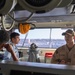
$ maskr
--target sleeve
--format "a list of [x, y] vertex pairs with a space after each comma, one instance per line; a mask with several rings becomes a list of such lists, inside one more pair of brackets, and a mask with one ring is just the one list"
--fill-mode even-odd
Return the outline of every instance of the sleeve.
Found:
[[11, 53], [7, 51], [5, 51], [3, 60], [9, 60], [11, 57]]
[[58, 64], [60, 61], [59, 57], [59, 53], [58, 48], [54, 53], [52, 59], [51, 58], [51, 63], [56, 64]]
[[37, 58], [41, 58], [40, 57], [39, 53], [40, 55], [40, 50], [37, 49], [36, 52], [37, 50]]
[[[9, 60], [13, 60], [12, 57], [11, 53], [6, 50], [5, 51], [3, 60], [7, 60], [8, 61]], [[12, 48], [13, 49], [12, 45], [10, 44]]]

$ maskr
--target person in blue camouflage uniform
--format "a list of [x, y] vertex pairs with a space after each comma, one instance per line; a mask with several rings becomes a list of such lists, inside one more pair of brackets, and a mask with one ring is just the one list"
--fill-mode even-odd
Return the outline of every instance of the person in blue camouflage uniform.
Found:
[[39, 56], [40, 52], [38, 49], [38, 46], [34, 43], [33, 42], [30, 46], [29, 50], [27, 52], [29, 56], [28, 57], [28, 62], [40, 62], [40, 54]]

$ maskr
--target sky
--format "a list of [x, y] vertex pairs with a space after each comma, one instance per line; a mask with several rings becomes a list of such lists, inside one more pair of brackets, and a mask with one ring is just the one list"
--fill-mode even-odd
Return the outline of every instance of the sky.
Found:
[[[62, 36], [62, 33], [66, 31], [65, 29], [51, 29], [53, 30], [47, 29], [35, 29], [33, 30], [29, 30], [28, 34], [27, 39], [51, 39], [49, 38], [54, 39], [64, 39], [64, 36]], [[20, 33], [20, 38], [23, 39], [24, 39], [26, 34], [21, 34], [17, 29], [16, 32]], [[50, 33], [51, 30], [51, 34]], [[51, 37], [49, 36], [51, 35]]]

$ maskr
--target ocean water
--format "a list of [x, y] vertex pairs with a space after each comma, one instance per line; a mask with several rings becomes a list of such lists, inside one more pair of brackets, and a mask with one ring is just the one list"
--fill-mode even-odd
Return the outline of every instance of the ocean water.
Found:
[[33, 44], [33, 42], [40, 48], [57, 48], [65, 44], [65, 40], [59, 39], [50, 39], [52, 40], [48, 39], [25, 39], [27, 40], [21, 39], [19, 43], [18, 42], [17, 46], [29, 47], [32, 42]]

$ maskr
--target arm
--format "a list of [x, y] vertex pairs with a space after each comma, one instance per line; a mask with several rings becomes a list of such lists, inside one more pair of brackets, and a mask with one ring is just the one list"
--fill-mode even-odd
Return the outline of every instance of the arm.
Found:
[[14, 61], [18, 61], [19, 60], [16, 56], [13, 50], [10, 52], [12, 56]]
[[58, 64], [60, 61], [59, 57], [59, 53], [58, 50], [56, 50], [53, 55], [52, 60], [51, 58], [51, 63]]
[[51, 63], [58, 64], [66, 64], [66, 60], [62, 59], [60, 55], [60, 51], [57, 50], [59, 49], [57, 49], [54, 54], [51, 60]]
[[37, 58], [40, 59], [40, 55], [41, 51], [37, 49], [36, 51], [37, 55]]
[[14, 61], [18, 61], [19, 60], [16, 55], [12, 48], [12, 46], [8, 44], [5, 44], [4, 47], [8, 50], [6, 51], [10, 52]]

